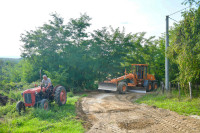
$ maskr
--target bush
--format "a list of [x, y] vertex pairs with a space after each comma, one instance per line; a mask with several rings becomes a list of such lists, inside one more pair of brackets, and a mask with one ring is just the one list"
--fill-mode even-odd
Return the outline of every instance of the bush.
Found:
[[82, 94], [81, 97], [87, 97], [89, 95], [85, 94]]
[[4, 116], [5, 115], [10, 112], [12, 113], [15, 112], [16, 108], [16, 103], [11, 104], [9, 103], [7, 104], [5, 105], [7, 106], [2, 106], [0, 109], [0, 117]]
[[74, 97], [74, 93], [71, 91], [67, 93], [67, 96], [70, 97]]
[[19, 91], [12, 91], [10, 90], [8, 97], [16, 100], [17, 101], [22, 100], [22, 96], [21, 93], [23, 92]]

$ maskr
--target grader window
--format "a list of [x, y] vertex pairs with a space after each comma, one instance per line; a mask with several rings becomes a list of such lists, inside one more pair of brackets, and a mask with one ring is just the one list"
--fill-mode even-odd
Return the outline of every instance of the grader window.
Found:
[[141, 79], [145, 78], [144, 77], [144, 66], [141, 66]]

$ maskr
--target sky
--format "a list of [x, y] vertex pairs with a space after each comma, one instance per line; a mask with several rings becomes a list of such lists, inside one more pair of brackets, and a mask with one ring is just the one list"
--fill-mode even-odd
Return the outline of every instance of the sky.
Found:
[[[158, 38], [161, 34], [165, 32], [165, 16], [171, 14], [186, 7], [186, 6], [180, 4], [185, 0], [1, 0], [0, 3], [0, 57], [6, 57], [19, 58], [21, 53], [20, 49], [23, 44], [20, 40], [20, 35], [27, 31], [34, 30], [38, 27], [42, 26], [44, 23], [48, 23], [48, 20], [52, 19], [50, 14], [56, 12], [64, 19], [64, 23], [67, 23], [70, 18], [78, 18], [82, 12], [82, 14], [86, 13], [88, 15], [92, 18], [91, 23], [92, 24], [89, 30], [92, 31], [103, 27], [107, 27], [111, 26], [114, 28], [125, 28], [126, 33], [147, 32], [146, 37], [155, 36]], [[182, 19], [180, 12], [170, 17], [178, 21]], [[174, 21], [170, 19], [170, 26], [173, 26]]]

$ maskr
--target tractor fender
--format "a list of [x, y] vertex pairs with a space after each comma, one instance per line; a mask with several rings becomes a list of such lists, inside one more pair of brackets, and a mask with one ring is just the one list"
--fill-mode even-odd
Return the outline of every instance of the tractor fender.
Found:
[[56, 89], [60, 86], [62, 85], [58, 85], [54, 87], [53, 90], [53, 94], [55, 94]]

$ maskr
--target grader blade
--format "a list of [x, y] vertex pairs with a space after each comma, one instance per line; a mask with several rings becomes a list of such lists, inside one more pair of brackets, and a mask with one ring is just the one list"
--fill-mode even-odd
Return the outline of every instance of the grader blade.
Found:
[[102, 82], [103, 83], [99, 83], [98, 88], [100, 90], [104, 90], [113, 91], [117, 91], [117, 84], [110, 83], [106, 83]]
[[129, 88], [129, 92], [140, 93], [146, 93], [146, 88], [144, 87], [134, 87], [130, 89]]

